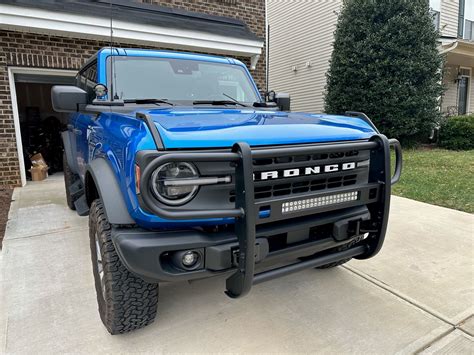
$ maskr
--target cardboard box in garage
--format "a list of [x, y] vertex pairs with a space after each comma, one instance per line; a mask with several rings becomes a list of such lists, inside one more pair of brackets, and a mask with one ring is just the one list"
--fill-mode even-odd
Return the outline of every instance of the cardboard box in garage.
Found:
[[46, 179], [48, 175], [47, 173], [48, 169], [47, 167], [33, 167], [29, 170], [31, 174], [32, 181], [41, 181]]
[[32, 181], [40, 181], [44, 180], [48, 177], [48, 173], [47, 173], [49, 168], [40, 152], [30, 157], [31, 162], [32, 166], [30, 170]]

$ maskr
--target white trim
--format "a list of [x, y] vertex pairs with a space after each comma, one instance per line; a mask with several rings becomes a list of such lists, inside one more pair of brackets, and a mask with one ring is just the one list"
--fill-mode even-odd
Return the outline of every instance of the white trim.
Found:
[[457, 48], [457, 47], [459, 43], [458, 41], [455, 41], [450, 47], [443, 49], [442, 48], [439, 52], [440, 55], [443, 55], [451, 51], [452, 51]]
[[14, 123], [16, 144], [19, 163], [21, 182], [22, 187], [26, 185], [26, 174], [23, 153], [23, 148], [22, 143], [20, 121], [19, 116], [14, 74], [34, 74], [38, 75], [61, 76], [74, 76], [77, 71], [35, 68], [13, 67], [8, 67], [8, 74], [10, 91], [11, 101]]
[[[227, 54], [250, 57], [260, 54], [264, 43], [258, 40], [251, 40], [218, 35], [203, 32], [171, 28], [113, 20], [113, 31], [115, 39], [119, 42], [132, 42], [138, 44], [158, 45], [167, 47], [210, 52], [218, 54]], [[110, 21], [103, 17], [86, 16], [67, 13], [60, 13], [51, 11], [0, 4], [0, 28], [59, 35], [93, 39], [106, 40], [110, 39]]]

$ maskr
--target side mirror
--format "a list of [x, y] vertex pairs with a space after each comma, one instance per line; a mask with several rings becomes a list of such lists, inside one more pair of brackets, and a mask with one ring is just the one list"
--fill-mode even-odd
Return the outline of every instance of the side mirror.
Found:
[[75, 86], [62, 86], [57, 85], [52, 87], [51, 92], [52, 104], [54, 111], [59, 112], [78, 112], [78, 105], [83, 104], [87, 104], [88, 100], [88, 96], [87, 92], [80, 88]]
[[290, 95], [287, 93], [276, 93], [275, 96], [274, 103], [275, 101], [278, 107], [279, 107], [281, 111], [290, 111]]
[[272, 91], [267, 92], [265, 96], [267, 101], [276, 103], [276, 107], [277, 105], [281, 111], [290, 111], [290, 95], [287, 93], [276, 93], [272, 89]]

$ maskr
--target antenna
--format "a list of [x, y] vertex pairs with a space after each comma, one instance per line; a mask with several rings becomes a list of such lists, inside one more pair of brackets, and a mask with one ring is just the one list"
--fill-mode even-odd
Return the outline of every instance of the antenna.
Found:
[[114, 60], [113, 49], [114, 31], [112, 25], [112, 0], [109, 0], [110, 18], [110, 55], [111, 55], [110, 59], [111, 63], [110, 64], [110, 96], [109, 101], [114, 101], [114, 71]]

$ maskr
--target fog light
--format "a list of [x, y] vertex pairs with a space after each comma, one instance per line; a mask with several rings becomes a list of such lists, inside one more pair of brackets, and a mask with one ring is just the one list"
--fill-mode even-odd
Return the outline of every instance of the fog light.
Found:
[[203, 268], [204, 264], [204, 251], [201, 247], [200, 249], [191, 249], [172, 252], [170, 253], [171, 261], [174, 267], [181, 270], [186, 271], [191, 271]]
[[188, 251], [184, 253], [182, 257], [182, 261], [183, 265], [187, 267], [191, 267], [198, 261], [199, 257], [198, 253], [193, 251]]

